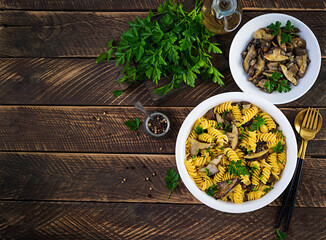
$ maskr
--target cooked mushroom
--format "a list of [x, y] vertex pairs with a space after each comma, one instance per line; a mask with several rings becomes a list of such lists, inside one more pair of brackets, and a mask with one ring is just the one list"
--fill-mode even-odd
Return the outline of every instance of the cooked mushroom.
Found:
[[285, 77], [291, 82], [295, 85], [297, 85], [297, 81], [294, 77], [294, 76], [293, 72], [290, 72], [287, 68], [287, 67], [281, 64], [280, 65], [280, 66]]
[[269, 61], [274, 61], [278, 62], [283, 61], [288, 59], [288, 56], [285, 56], [284, 52], [279, 48], [274, 48], [272, 53], [268, 53], [264, 55], [264, 58]]
[[306, 43], [304, 39], [298, 38], [293, 38], [291, 44], [292, 42], [293, 47], [296, 48], [306, 48]]
[[249, 109], [251, 107], [251, 103], [247, 102], [241, 102], [243, 110], [244, 109]]
[[295, 48], [294, 50], [296, 55], [300, 56], [303, 55], [307, 54], [307, 49], [303, 48]]
[[281, 49], [285, 52], [287, 51], [287, 47], [285, 43], [281, 43], [281, 30], [277, 36], [277, 41]]
[[237, 185], [240, 184], [240, 179], [237, 178], [233, 180], [232, 181], [230, 184], [228, 182], [230, 181], [226, 181], [218, 182], [217, 184], [219, 188], [219, 190], [216, 195], [215, 198], [218, 199], [222, 198], [224, 196]]
[[208, 120], [215, 120], [214, 109], [210, 109], [206, 114], [207, 121]]
[[191, 144], [190, 150], [190, 154], [193, 155], [197, 155], [198, 151], [203, 149], [207, 149], [207, 148], [212, 146], [216, 144], [212, 143], [204, 143], [196, 140], [192, 138], [189, 141], [190, 146]]
[[268, 30], [264, 28], [262, 28], [258, 30], [254, 33], [254, 39], [263, 39], [269, 41], [273, 39], [274, 37], [275, 36], [271, 34], [266, 32]]
[[261, 88], [264, 88], [265, 83], [269, 80], [266, 79], [263, 79], [258, 82], [258, 86]]
[[267, 64], [267, 68], [270, 70], [274, 71], [278, 71], [279, 69], [279, 63], [277, 62], [268, 62]]
[[269, 154], [269, 150], [268, 149], [266, 150], [255, 153], [249, 154], [251, 155], [245, 155], [244, 158], [249, 161], [256, 161], [260, 160], [265, 159], [267, 158]]
[[215, 114], [217, 122], [219, 123], [223, 123], [224, 121], [224, 120], [220, 114], [216, 112]]
[[[214, 174], [218, 173], [219, 171], [217, 167], [217, 166], [224, 156], [224, 154], [221, 154], [219, 155], [209, 162], [209, 163], [206, 167], [209, 172], [209, 173]], [[197, 171], [201, 172], [206, 172], [206, 169], [204, 168], [202, 168]]]
[[265, 66], [265, 62], [259, 55], [258, 57], [258, 61], [253, 67], [256, 71], [255, 76], [254, 74], [253, 78], [257, 78], [260, 74], [261, 75], [262, 72]]
[[255, 59], [255, 58], [257, 55], [254, 45], [251, 45], [251, 46], [247, 54], [247, 55], [244, 60], [243, 65], [245, 72], [248, 73], [249, 67], [250, 65], [249, 64], [251, 60]]
[[236, 125], [234, 123], [232, 126], [232, 137], [233, 135], [231, 142], [231, 147], [234, 151], [235, 150], [239, 142], [239, 131]]
[[297, 55], [296, 60], [299, 66], [299, 69], [298, 76], [301, 78], [305, 75], [306, 69], [308, 65], [308, 61], [309, 62], [307, 54], [299, 56], [298, 57]]

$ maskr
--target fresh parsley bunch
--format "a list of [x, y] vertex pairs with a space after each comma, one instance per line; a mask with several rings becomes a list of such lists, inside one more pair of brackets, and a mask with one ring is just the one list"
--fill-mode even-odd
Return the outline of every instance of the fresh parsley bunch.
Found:
[[109, 62], [114, 52], [116, 65], [123, 65], [123, 76], [119, 79], [118, 83], [126, 82], [135, 83], [148, 79], [158, 84], [159, 80], [166, 78], [172, 80], [168, 84], [156, 89], [155, 93], [163, 95], [175, 88], [178, 88], [182, 82], [190, 86], [195, 87], [195, 82], [199, 75], [202, 80], [212, 79], [213, 82], [223, 86], [223, 75], [212, 65], [210, 52], [221, 53], [217, 43], [213, 43], [208, 39], [214, 34], [208, 31], [204, 26], [202, 22], [202, 17], [200, 9], [200, 4], [196, 4], [194, 10], [188, 13], [183, 8], [182, 4], [177, 4], [169, 0], [161, 5], [155, 14], [150, 11], [147, 17], [141, 20], [137, 17], [135, 22], [129, 22], [129, 29], [124, 32], [118, 45], [114, 47], [112, 39], [107, 45], [108, 51], [104, 52], [97, 58], [97, 62], [108, 60]]
[[292, 90], [288, 84], [288, 80], [286, 79], [282, 79], [284, 75], [278, 72], [273, 72], [272, 76], [266, 76], [268, 80], [265, 82], [264, 86], [268, 91], [270, 93], [274, 91], [275, 89], [279, 92], [288, 92]]

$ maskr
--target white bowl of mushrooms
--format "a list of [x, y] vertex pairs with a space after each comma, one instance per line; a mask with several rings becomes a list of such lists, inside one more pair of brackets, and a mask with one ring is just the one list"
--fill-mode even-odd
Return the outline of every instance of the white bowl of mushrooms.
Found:
[[321, 51], [317, 40], [315, 36], [308, 26], [298, 19], [288, 15], [282, 14], [272, 13], [259, 16], [246, 23], [238, 32], [234, 38], [230, 48], [229, 58], [229, 62], [231, 73], [235, 81], [242, 91], [256, 95], [264, 98], [275, 104], [284, 104], [295, 100], [301, 97], [312, 87], [318, 76], [321, 64]]

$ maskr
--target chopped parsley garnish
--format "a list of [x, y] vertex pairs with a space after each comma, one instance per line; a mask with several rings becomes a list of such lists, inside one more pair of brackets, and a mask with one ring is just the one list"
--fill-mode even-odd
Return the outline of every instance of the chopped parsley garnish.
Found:
[[278, 153], [282, 153], [284, 150], [284, 146], [281, 145], [283, 144], [279, 141], [275, 147], [273, 147], [274, 152]]
[[209, 172], [208, 168], [205, 168], [205, 171], [207, 176], [211, 176], [212, 174], [213, 173]]
[[269, 93], [274, 92], [272, 91], [276, 90], [281, 93], [282, 92], [289, 92], [291, 89], [289, 85], [287, 84], [289, 80], [285, 79], [280, 82], [279, 83], [279, 79], [283, 77], [283, 74], [280, 73], [275, 71], [276, 72], [273, 72], [272, 76], [268, 76], [266, 75], [267, 80], [264, 85], [264, 89], [265, 87]]
[[254, 188], [253, 187], [252, 191], [258, 191], [258, 189]]
[[226, 183], [228, 183], [228, 185], [232, 184], [233, 180], [230, 180]]
[[265, 124], [265, 119], [264, 119], [259, 115], [257, 115], [252, 122], [251, 128], [250, 131], [259, 130], [260, 127], [264, 124]]
[[266, 27], [272, 31], [272, 35], [276, 36], [276, 34], [277, 36], [281, 28], [281, 22], [277, 21], [274, 23], [276, 24], [272, 23], [268, 26]]
[[267, 193], [273, 189], [275, 188], [273, 187], [268, 187], [270, 188], [265, 188], [263, 191]]
[[240, 175], [249, 175], [249, 173], [246, 167], [242, 165], [242, 161], [240, 160], [239, 159], [236, 163], [233, 159], [230, 164], [228, 166], [228, 173], [229, 171], [231, 175], [233, 174], [239, 176], [240, 178]]
[[208, 193], [206, 194], [213, 197], [215, 194], [216, 189], [217, 191], [217, 185], [212, 185], [214, 186], [211, 186], [208, 188], [206, 193]]
[[124, 92], [120, 90], [115, 90], [112, 92], [115, 98], [116, 98], [123, 94]]
[[201, 135], [204, 131], [202, 127], [198, 126], [197, 126], [195, 130], [195, 132], [197, 135]]

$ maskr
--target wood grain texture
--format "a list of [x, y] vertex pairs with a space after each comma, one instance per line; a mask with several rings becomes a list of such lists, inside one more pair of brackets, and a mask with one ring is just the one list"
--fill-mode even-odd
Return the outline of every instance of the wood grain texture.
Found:
[[[33, 0], [18, 1], [10, 0], [0, 0], [0, 9], [17, 9], [54, 10], [52, 9], [61, 10], [109, 10], [113, 11], [128, 10], [141, 10], [156, 9], [165, 0], [144, 0], [140, 1], [132, 0], [113, 0], [109, 1], [93, 0], [80, 1], [74, 0], [69, 1], [65, 0], [56, 1], [46, 0], [33, 1]], [[326, 6], [324, 1], [304, 0], [295, 1], [267, 0], [253, 1], [255, 0], [239, 0], [244, 9], [253, 9], [257, 10], [266, 9], [291, 10], [325, 10]], [[194, 1], [190, 0], [178, 0], [175, 2], [182, 2], [185, 6], [190, 5], [192, 6]]]
[[[67, 12], [23, 11], [2, 11], [0, 14], [0, 21], [3, 26], [0, 29], [0, 57], [95, 57], [105, 50], [106, 43], [112, 39], [118, 41], [122, 32], [128, 28], [128, 21], [134, 20], [136, 16], [143, 18], [148, 13], [132, 12], [127, 13], [121, 12]], [[323, 56], [325, 56], [326, 50], [326, 32], [324, 28], [324, 22], [326, 22], [326, 14], [322, 12], [283, 12], [304, 21], [309, 26], [316, 36], [319, 42]], [[229, 49], [231, 42], [236, 31], [232, 34], [220, 37], [219, 41], [222, 45], [223, 49]], [[266, 12], [245, 12], [241, 26], [251, 19]]]
[[[58, 201], [86, 201], [109, 202], [133, 202], [166, 203], [201, 204], [198, 200], [194, 198], [181, 181], [169, 199], [167, 199], [168, 191], [165, 187], [165, 173], [171, 166], [176, 170], [175, 155], [169, 155], [98, 154], [34, 153], [0, 153], [0, 200], [35, 200]], [[304, 165], [296, 205], [302, 207], [326, 207], [326, 189], [325, 184], [326, 159], [316, 158], [306, 158]], [[272, 206], [282, 206], [282, 200], [281, 196], [269, 205]], [[149, 181], [143, 180], [148, 177]]]
[[[127, 89], [126, 85], [121, 86], [114, 83], [119, 79], [121, 69], [115, 67], [114, 63], [107, 63], [95, 64], [95, 59], [65, 58], [0, 58], [0, 71], [3, 75], [0, 79], [0, 104], [24, 104], [29, 105], [33, 104], [44, 105], [117, 105], [129, 106], [134, 104], [136, 99], [141, 101], [144, 105], [149, 106], [155, 105], [151, 98], [149, 93], [143, 84], [132, 86], [122, 95], [116, 99], [111, 92], [116, 89]], [[226, 86], [222, 88], [210, 81], [199, 83], [196, 88], [189, 87], [168, 98], [165, 102], [159, 104], [162, 106], [194, 106], [206, 99], [220, 93], [234, 91], [241, 91], [232, 78], [230, 71], [224, 72]], [[326, 59], [322, 59], [322, 64], [321, 71], [314, 85], [309, 92], [297, 100], [287, 104], [281, 105], [288, 107], [306, 107], [311, 106], [326, 107], [326, 101], [324, 92], [326, 88]]]
[[[1, 224], [0, 238], [5, 239], [121, 239], [249, 239], [273, 239], [276, 235], [274, 224], [279, 211], [279, 207], [266, 207], [251, 213], [239, 214], [229, 214], [220, 212], [203, 205], [192, 205], [124, 203], [66, 203], [44, 202], [13, 202], [1, 201], [0, 206], [0, 220]], [[290, 228], [288, 232], [289, 239], [324, 239], [326, 232], [323, 223], [326, 216], [326, 208], [295, 208], [293, 214]]]
[[[116, 153], [174, 153], [176, 137], [180, 127], [185, 118], [192, 109], [187, 107], [154, 107], [147, 108], [148, 112], [156, 110], [166, 113], [171, 121], [172, 127], [170, 135], [166, 139], [156, 140], [151, 139], [142, 129], [138, 133], [129, 131], [127, 127], [123, 124], [126, 120], [137, 117], [143, 120], [144, 116], [138, 110], [133, 107], [71, 107], [37, 106], [33, 107], [21, 106], [0, 106], [0, 130], [1, 134], [0, 143], [0, 151], [42, 151]], [[307, 155], [326, 156], [326, 131], [323, 127], [314, 140], [310, 141], [307, 151]], [[293, 124], [295, 116], [301, 109], [281, 109], [288, 118]], [[320, 109], [321, 114], [325, 116], [326, 112], [325, 108]]]

